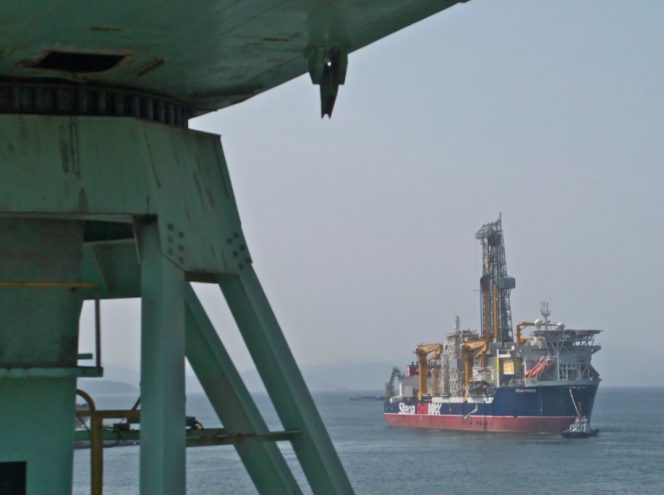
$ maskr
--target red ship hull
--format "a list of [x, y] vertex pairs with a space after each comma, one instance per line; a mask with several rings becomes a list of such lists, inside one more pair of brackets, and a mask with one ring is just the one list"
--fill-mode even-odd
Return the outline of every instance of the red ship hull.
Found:
[[473, 415], [465, 419], [460, 415], [437, 415], [385, 413], [384, 418], [389, 426], [415, 428], [447, 430], [479, 431], [488, 432], [555, 433], [559, 433], [575, 421], [575, 416], [558, 416], [554, 417], [536, 416], [527, 417], [489, 416], [483, 416]]

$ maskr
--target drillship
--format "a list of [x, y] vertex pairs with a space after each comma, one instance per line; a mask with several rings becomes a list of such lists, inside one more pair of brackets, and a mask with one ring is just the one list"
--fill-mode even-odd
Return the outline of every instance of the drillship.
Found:
[[403, 371], [395, 367], [387, 384], [384, 417], [389, 426], [440, 429], [503, 432], [538, 432], [559, 433], [580, 417], [590, 419], [600, 376], [591, 364], [591, 356], [601, 348], [595, 341], [600, 330], [567, 328], [561, 323], [551, 323], [548, 303], [542, 303], [541, 319], [518, 323], [513, 333], [509, 294], [515, 287], [515, 279], [507, 275], [502, 222], [500, 218], [495, 222], [483, 225], [475, 235], [482, 245], [483, 270], [480, 282], [481, 306], [481, 331], [462, 330], [457, 316], [454, 332], [448, 335], [445, 342], [419, 345], [414, 350], [417, 359]]

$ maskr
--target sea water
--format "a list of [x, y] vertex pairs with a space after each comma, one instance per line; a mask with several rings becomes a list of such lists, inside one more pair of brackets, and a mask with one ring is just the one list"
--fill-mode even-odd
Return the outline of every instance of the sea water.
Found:
[[[505, 433], [458, 432], [389, 428], [383, 422], [381, 401], [351, 401], [352, 392], [314, 393], [317, 405], [357, 494], [503, 494], [507, 495], [564, 494], [664, 494], [664, 389], [614, 388], [600, 387], [595, 404], [592, 424], [601, 430], [599, 436], [588, 439], [565, 439], [557, 435], [533, 435]], [[255, 489], [232, 446], [187, 448], [187, 485], [189, 494], [198, 495], [255, 493]], [[139, 447], [117, 447], [105, 450], [104, 495], [138, 494]], [[75, 454], [74, 495], [90, 494], [89, 450], [77, 450]], [[206, 426], [219, 428], [220, 424], [204, 395], [190, 395], [187, 400], [187, 414], [196, 416]], [[96, 399], [101, 408], [129, 408], [137, 398], [125, 395], [100, 395]], [[280, 430], [281, 426], [267, 396], [258, 393], [256, 401], [271, 429]], [[306, 493], [311, 493], [290, 445], [282, 441], [280, 448]]]

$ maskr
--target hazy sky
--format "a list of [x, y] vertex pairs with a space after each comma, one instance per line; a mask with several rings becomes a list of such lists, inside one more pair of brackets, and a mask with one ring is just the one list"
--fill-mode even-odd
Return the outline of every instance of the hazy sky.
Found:
[[[511, 298], [514, 322], [538, 317], [540, 300], [550, 301], [553, 319], [573, 328], [600, 328], [603, 348], [594, 360], [607, 385], [632, 384], [664, 385], [657, 370], [664, 341], [662, 321], [664, 221], [663, 171], [664, 65], [662, 61], [664, 2], [613, 0], [538, 2], [526, 0], [473, 0], [423, 21], [351, 55], [346, 83], [340, 90], [332, 120], [320, 120], [318, 91], [306, 75], [240, 104], [193, 121], [191, 127], [221, 134], [244, 228], [257, 270], [298, 362], [308, 364], [364, 359], [404, 365], [416, 343], [441, 341], [458, 313], [465, 328], [479, 326], [478, 280], [482, 255], [474, 231], [502, 211], [509, 271], [518, 284]], [[139, 351], [139, 303], [123, 301], [103, 304], [106, 365], [137, 367]], [[217, 287], [201, 287], [198, 292], [240, 369], [253, 368]]]

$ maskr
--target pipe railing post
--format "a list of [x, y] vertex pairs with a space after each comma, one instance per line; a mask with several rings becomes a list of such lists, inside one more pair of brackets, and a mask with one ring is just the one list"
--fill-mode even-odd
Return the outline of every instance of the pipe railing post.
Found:
[[98, 416], [95, 404], [91, 396], [83, 390], [77, 389], [76, 394], [84, 399], [88, 407], [90, 419], [90, 440], [91, 462], [91, 495], [102, 495], [103, 487], [103, 419]]

